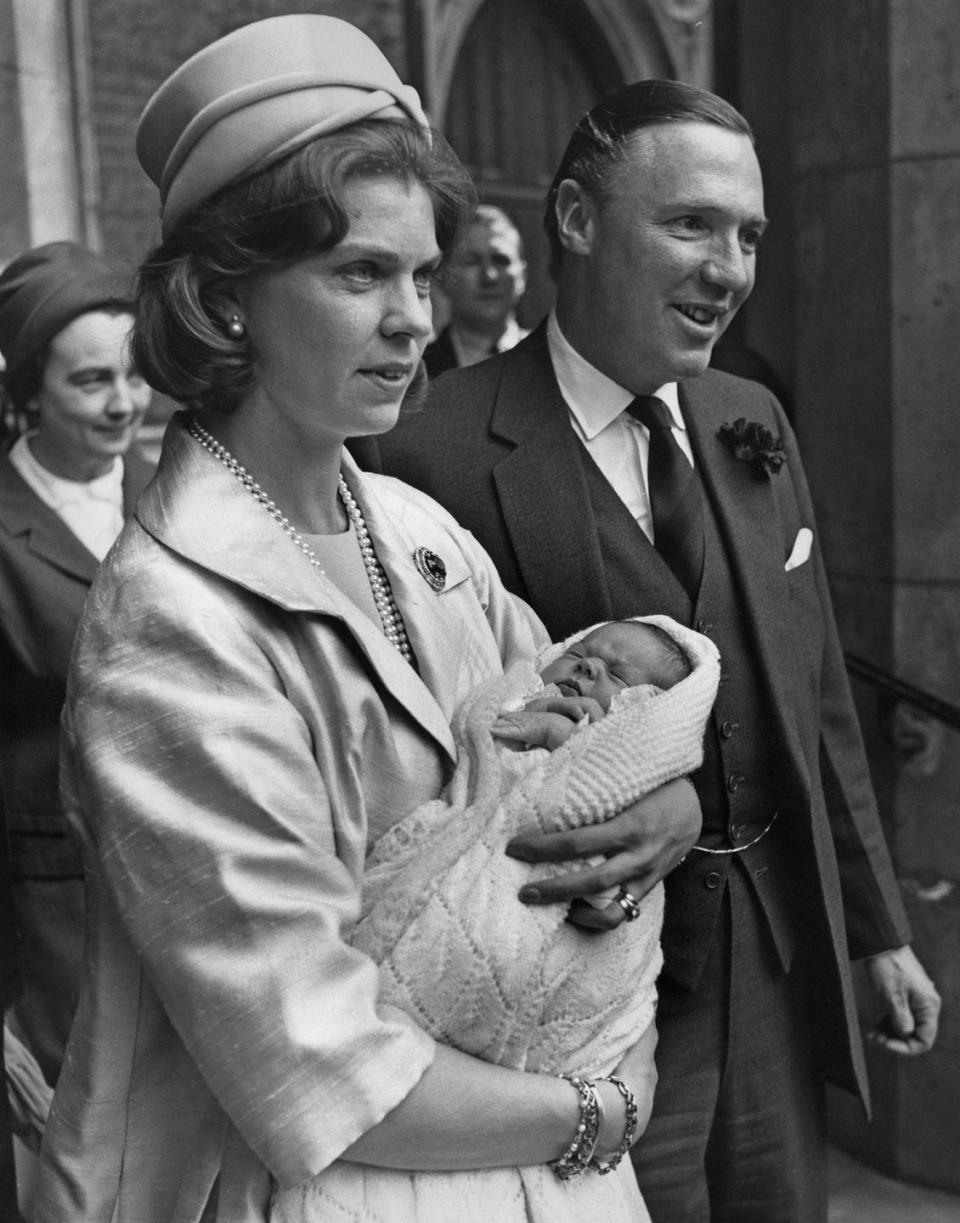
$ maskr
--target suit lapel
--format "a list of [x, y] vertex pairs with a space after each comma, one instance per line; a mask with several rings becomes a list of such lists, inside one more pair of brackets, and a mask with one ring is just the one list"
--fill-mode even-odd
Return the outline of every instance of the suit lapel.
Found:
[[[165, 434], [163, 453], [165, 481], [152, 483], [138, 502], [136, 517], [150, 534], [185, 558], [287, 610], [319, 614], [340, 621], [357, 643], [387, 690], [451, 756], [455, 753], [448, 718], [427, 686], [368, 616], [362, 613], [330, 580], [302, 560], [274, 520], [219, 463], [191, 440], [182, 423], [173, 421]], [[376, 551], [405, 610], [416, 608], [410, 619], [423, 617], [412, 640], [418, 659], [429, 657], [424, 674], [441, 673], [451, 659], [455, 669], [456, 642], [449, 626], [423, 596], [426, 585], [416, 572], [406, 540], [379, 505], [355, 464], [346, 458], [343, 474], [360, 502]], [[199, 525], [209, 521], [216, 524], [216, 531], [204, 532]]]
[[492, 432], [515, 446], [494, 468], [494, 480], [504, 520], [533, 607], [557, 610], [565, 619], [586, 624], [596, 619], [596, 606], [610, 607], [596, 527], [592, 515], [584, 511], [590, 500], [582, 463], [580, 443], [568, 422], [568, 413], [554, 375], [547, 348], [545, 324], [513, 351], [513, 360], [505, 363], [491, 422]]
[[752, 637], [760, 654], [760, 670], [768, 683], [772, 705], [797, 761], [804, 759], [796, 725], [784, 716], [795, 704], [790, 661], [793, 651], [789, 634], [794, 630], [782, 612], [787, 603], [785, 591], [783, 526], [771, 481], [790, 478], [786, 471], [758, 480], [744, 461], [737, 460], [718, 436], [719, 426], [743, 413], [743, 403], [726, 384], [706, 376], [681, 384], [681, 405], [704, 488], [712, 503], [731, 568], [737, 578]]
[[2, 460], [7, 469], [0, 491], [0, 520], [11, 535], [23, 535], [27, 537], [27, 545], [31, 552], [43, 561], [89, 585], [93, 580], [98, 562], [55, 512], [32, 490], [9, 461], [5, 455]]
[[[574, 431], [550, 361], [544, 323], [514, 350], [505, 364], [491, 421], [492, 432], [516, 446], [494, 469], [494, 479], [507, 531], [524, 580], [529, 600], [546, 620], [582, 626], [611, 617], [667, 610], [683, 619], [689, 603], [683, 588], [611, 487]], [[609, 516], [621, 539], [629, 541], [624, 572], [607, 573], [597, 523], [591, 507], [595, 504]]]
[[[31, 552], [51, 565], [87, 583], [92, 583], [99, 562], [56, 514], [30, 487], [10, 463], [6, 455], [2, 461], [7, 470], [0, 490], [0, 520], [11, 534], [26, 534]], [[136, 500], [152, 476], [155, 467], [132, 449], [124, 458], [123, 503], [124, 518], [129, 517]]]
[[[403, 609], [405, 624], [419, 667], [419, 677], [373, 623], [364, 617], [364, 647], [371, 661], [383, 672], [394, 694], [404, 701], [421, 723], [453, 755], [455, 750], [449, 725], [455, 710], [462, 643], [460, 618], [452, 615], [450, 604], [432, 590], [417, 568], [413, 558], [418, 546], [437, 547], [433, 540], [413, 536], [402, 516], [391, 512], [379, 499], [375, 488], [348, 459], [343, 464], [344, 475], [360, 504], [379, 559], [387, 573], [397, 604]], [[446, 556], [448, 582], [468, 575], [453, 571], [453, 558]]]

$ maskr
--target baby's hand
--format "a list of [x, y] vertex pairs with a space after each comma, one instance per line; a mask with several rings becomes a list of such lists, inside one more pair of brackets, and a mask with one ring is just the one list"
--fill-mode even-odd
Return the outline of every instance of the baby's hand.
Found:
[[589, 696], [543, 696], [530, 699], [524, 705], [525, 710], [560, 714], [576, 723], [580, 723], [585, 716], [590, 723], [600, 720], [605, 716], [605, 711], [598, 701]]
[[526, 709], [502, 714], [491, 724], [491, 733], [495, 738], [511, 742], [522, 748], [542, 747], [552, 751], [567, 741], [577, 728], [577, 723], [568, 716], [548, 711], [535, 711]]

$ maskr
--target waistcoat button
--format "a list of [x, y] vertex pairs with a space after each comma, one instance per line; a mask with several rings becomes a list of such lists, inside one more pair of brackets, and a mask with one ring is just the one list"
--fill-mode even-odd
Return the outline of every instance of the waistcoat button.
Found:
[[729, 792], [734, 793], [738, 790], [742, 782], [746, 780], [744, 776], [733, 773], [729, 775], [727, 779], [727, 787]]
[[715, 871], [708, 871], [703, 878], [704, 885], [707, 889], [712, 890], [716, 889], [719, 885], [721, 881], [721, 877], [719, 873]]
[[720, 730], [721, 737], [728, 740], [739, 728], [739, 723], [729, 720], [725, 720], [721, 723]]

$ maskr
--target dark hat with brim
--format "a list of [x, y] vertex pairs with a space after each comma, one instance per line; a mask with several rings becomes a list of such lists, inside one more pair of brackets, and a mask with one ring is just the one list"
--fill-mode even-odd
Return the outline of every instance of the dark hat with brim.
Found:
[[8, 372], [12, 372], [40, 350], [79, 315], [104, 307], [132, 308], [130, 286], [101, 256], [73, 242], [59, 241], [39, 246], [14, 259], [0, 275], [0, 347]]

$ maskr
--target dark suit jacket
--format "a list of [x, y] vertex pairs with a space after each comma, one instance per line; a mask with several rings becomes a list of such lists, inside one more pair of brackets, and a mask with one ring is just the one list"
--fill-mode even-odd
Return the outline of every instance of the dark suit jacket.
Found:
[[[904, 944], [909, 932], [880, 827], [817, 543], [809, 562], [787, 573], [784, 568], [800, 527], [817, 528], [793, 432], [774, 397], [760, 385], [711, 370], [680, 385], [680, 400], [704, 486], [714, 505], [725, 548], [738, 577], [752, 641], [775, 708], [778, 761], [803, 851], [795, 872], [812, 926], [828, 932], [814, 952], [814, 969], [823, 985], [814, 1007], [823, 1018], [818, 1044], [825, 1073], [839, 1083], [866, 1088], [848, 960]], [[557, 387], [542, 326], [515, 349], [483, 363], [445, 375], [433, 386], [424, 413], [404, 419], [364, 460], [423, 489], [447, 507], [487, 547], [506, 585], [529, 601], [555, 637], [607, 617], [658, 612], [671, 605], [676, 587], [667, 567], [638, 527], [637, 542], [644, 577], [625, 592], [622, 577], [604, 570], [589, 504], [581, 447]], [[719, 425], [740, 417], [761, 422], [782, 437], [788, 461], [777, 475], [759, 480], [717, 437]]]
[[423, 360], [430, 378], [436, 378], [441, 374], [459, 366], [449, 327], [444, 328], [432, 342], [428, 344], [423, 354]]
[[[4, 453], [0, 458], [0, 714], [0, 776], [10, 840], [13, 893], [21, 937], [21, 967], [25, 991], [14, 1009], [13, 1023], [50, 1078], [55, 1073], [68, 1028], [79, 977], [83, 938], [82, 867], [79, 846], [60, 809], [58, 776], [59, 722], [73, 638], [98, 562], [56, 514], [29, 488]], [[127, 514], [154, 471], [152, 465], [134, 451], [125, 456], [124, 509]]]
[[[0, 789], [0, 1000], [4, 1012], [18, 997], [20, 990], [20, 978], [17, 928], [12, 903], [6, 818], [3, 810], [2, 793]], [[14, 1223], [19, 1223], [20, 1217], [17, 1207], [17, 1183], [12, 1121], [6, 1085], [6, 1071], [3, 1052], [0, 1048], [0, 1177], [0, 1219]]]

